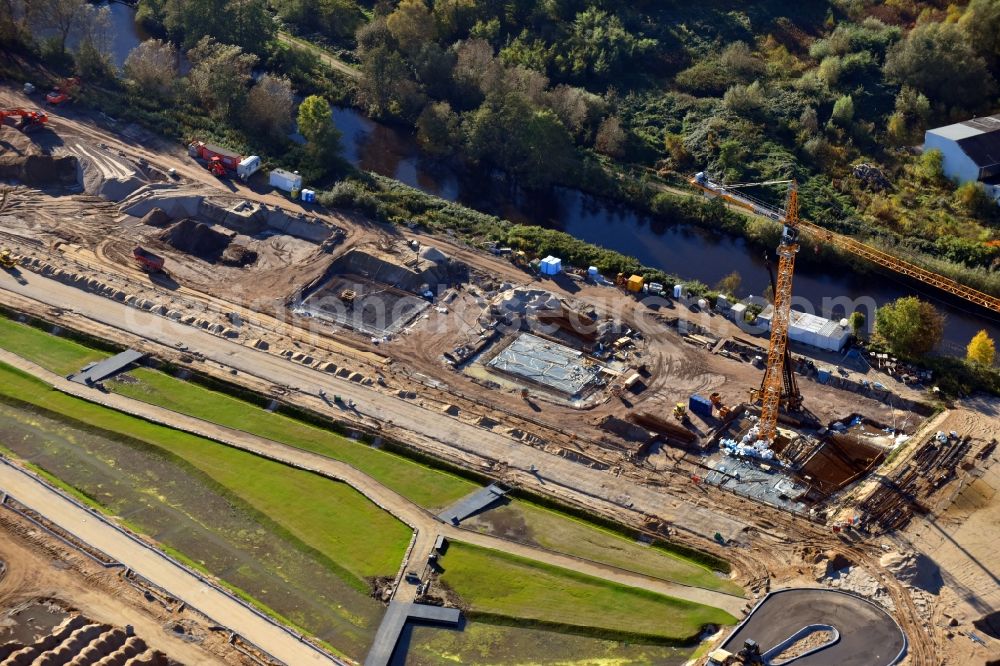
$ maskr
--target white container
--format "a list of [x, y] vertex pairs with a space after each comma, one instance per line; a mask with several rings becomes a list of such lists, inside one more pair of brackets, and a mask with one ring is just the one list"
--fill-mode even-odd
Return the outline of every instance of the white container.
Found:
[[703, 310], [706, 310], [708, 307], [708, 303], [706, 299], [699, 299], [697, 302], [698, 307]]
[[269, 184], [273, 186], [288, 192], [295, 190], [301, 190], [302, 184], [302, 179], [301, 175], [281, 169], [273, 169], [269, 175]]
[[261, 168], [261, 157], [254, 155], [253, 156], [249, 156], [240, 161], [236, 169], [238, 177], [244, 181], [246, 181]]
[[683, 294], [683, 285], [679, 284], [673, 286], [673, 298], [677, 299], [681, 298]]

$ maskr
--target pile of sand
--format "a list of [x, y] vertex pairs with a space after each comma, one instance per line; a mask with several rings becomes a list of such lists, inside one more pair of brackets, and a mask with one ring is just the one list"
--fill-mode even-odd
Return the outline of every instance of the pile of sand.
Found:
[[162, 209], [160, 208], [156, 207], [151, 210], [142, 218], [141, 222], [146, 225], [157, 227], [164, 227], [172, 222], [173, 218]]
[[902, 553], [893, 551], [885, 554], [880, 559], [880, 564], [900, 581], [912, 587], [937, 595], [943, 584], [942, 576], [938, 565], [923, 553]]

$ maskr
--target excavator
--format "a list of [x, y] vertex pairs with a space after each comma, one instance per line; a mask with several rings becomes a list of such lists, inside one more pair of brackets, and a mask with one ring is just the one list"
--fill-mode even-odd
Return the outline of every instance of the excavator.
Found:
[[8, 118], [16, 118], [14, 126], [24, 133], [30, 133], [42, 129], [44, 125], [48, 120], [48, 116], [44, 112], [22, 108], [8, 108], [4, 109], [0, 109], [0, 124]]

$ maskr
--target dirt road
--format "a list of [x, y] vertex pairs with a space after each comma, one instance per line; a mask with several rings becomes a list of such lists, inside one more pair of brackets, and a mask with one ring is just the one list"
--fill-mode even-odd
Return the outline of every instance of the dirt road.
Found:
[[35, 511], [85, 543], [93, 545], [194, 608], [246, 638], [277, 658], [288, 664], [342, 664], [338, 660], [297, 638], [236, 599], [205, 583], [197, 574], [169, 560], [165, 555], [129, 536], [114, 526], [22, 470], [4, 461], [0, 466], [0, 488], [22, 504]]
[[315, 56], [325, 64], [353, 80], [358, 80], [361, 76], [361, 72], [357, 69], [338, 59], [331, 54], [320, 47], [294, 36], [284, 31], [278, 31], [278, 40], [300, 49], [307, 51]]
[[[440, 522], [430, 513], [348, 464], [282, 444], [241, 431], [228, 428], [115, 394], [105, 394], [70, 381], [4, 350], [0, 350], [0, 360], [31, 374], [61, 391], [128, 413], [201, 436], [281, 462], [312, 471], [348, 484], [419, 533], [409, 558], [418, 568], [423, 566], [431, 552], [437, 535], [442, 534], [452, 539], [506, 552], [627, 585], [720, 608], [738, 616], [746, 602], [744, 598], [637, 574], [616, 568], [462, 529]], [[397, 593], [397, 601], [412, 601], [414, 587], [404, 584]]]

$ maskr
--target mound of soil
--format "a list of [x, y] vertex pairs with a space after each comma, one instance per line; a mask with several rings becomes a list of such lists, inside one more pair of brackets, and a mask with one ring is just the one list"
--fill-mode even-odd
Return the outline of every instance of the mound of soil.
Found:
[[233, 243], [228, 246], [222, 254], [220, 262], [228, 266], [243, 267], [251, 265], [257, 261], [258, 257], [258, 253], [241, 245]]
[[890, 552], [881, 557], [880, 564], [894, 575], [897, 579], [906, 584], [937, 595], [943, 585], [943, 579], [938, 565], [923, 553], [908, 553]]
[[164, 227], [171, 223], [173, 218], [162, 209], [157, 207], [149, 211], [141, 220], [143, 224], [156, 227]]
[[218, 232], [207, 225], [192, 219], [184, 219], [170, 227], [159, 236], [159, 238], [179, 250], [196, 256], [212, 263], [218, 261], [230, 243], [231, 239], [228, 235]]

